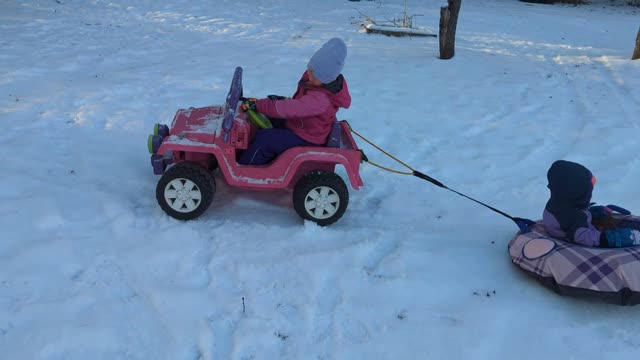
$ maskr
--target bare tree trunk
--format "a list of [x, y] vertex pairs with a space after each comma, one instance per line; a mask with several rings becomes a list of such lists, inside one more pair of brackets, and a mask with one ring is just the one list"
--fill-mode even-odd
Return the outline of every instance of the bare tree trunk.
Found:
[[451, 59], [455, 53], [455, 36], [459, 11], [461, 4], [461, 0], [447, 0], [448, 4], [446, 7], [441, 7], [440, 16], [439, 33], [440, 55], [440, 59]]
[[639, 29], [636, 40], [634, 52], [632, 56], [632, 60], [640, 59], [640, 29]]

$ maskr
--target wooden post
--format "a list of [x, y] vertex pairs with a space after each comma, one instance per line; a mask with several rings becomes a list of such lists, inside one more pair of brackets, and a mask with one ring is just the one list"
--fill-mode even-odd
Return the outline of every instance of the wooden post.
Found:
[[632, 60], [640, 59], [640, 29], [639, 29], [636, 40], [634, 52], [632, 56]]
[[441, 7], [440, 16], [439, 33], [440, 55], [440, 59], [451, 59], [455, 53], [455, 38], [458, 16], [461, 4], [461, 0], [447, 0], [448, 4], [446, 7]]

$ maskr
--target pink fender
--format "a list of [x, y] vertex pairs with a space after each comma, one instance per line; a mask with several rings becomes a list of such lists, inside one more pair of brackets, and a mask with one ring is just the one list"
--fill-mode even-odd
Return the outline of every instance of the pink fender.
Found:
[[343, 165], [348, 175], [352, 187], [357, 190], [363, 183], [359, 173], [360, 158], [361, 154], [359, 151], [319, 147], [294, 147], [281, 154], [270, 165], [260, 166], [240, 165], [236, 163], [235, 156], [228, 154], [224, 155], [220, 168], [225, 178], [230, 185], [246, 188], [267, 189], [286, 188], [291, 189], [302, 175], [313, 170], [321, 170], [333, 172], [337, 163]]

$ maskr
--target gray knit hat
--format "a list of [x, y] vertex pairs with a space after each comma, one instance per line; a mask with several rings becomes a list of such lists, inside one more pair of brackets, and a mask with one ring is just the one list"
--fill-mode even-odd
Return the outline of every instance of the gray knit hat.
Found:
[[327, 42], [313, 55], [309, 61], [307, 68], [313, 70], [313, 75], [324, 84], [334, 81], [342, 71], [345, 61], [347, 53], [347, 47], [343, 40], [339, 38], [332, 38]]

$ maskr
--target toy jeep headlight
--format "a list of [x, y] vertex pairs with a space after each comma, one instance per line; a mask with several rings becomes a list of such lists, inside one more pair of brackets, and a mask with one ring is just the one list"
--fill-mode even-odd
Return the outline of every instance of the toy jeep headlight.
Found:
[[169, 135], [169, 128], [167, 125], [163, 124], [156, 123], [154, 126], [154, 129], [153, 134], [155, 135], [159, 135], [164, 138], [165, 137]]
[[158, 153], [157, 152], [163, 140], [163, 137], [159, 135], [150, 135], [149, 134], [147, 144], [149, 153], [152, 154]]

